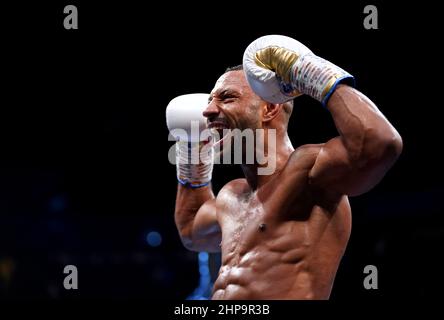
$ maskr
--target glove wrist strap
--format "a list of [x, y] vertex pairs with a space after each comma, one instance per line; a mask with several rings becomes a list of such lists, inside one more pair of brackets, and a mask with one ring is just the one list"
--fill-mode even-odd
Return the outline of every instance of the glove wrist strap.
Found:
[[339, 83], [346, 82], [354, 87], [354, 79], [352, 75], [330, 62], [311, 53], [299, 57], [292, 68], [291, 75], [291, 82], [294, 88], [300, 92], [308, 95], [321, 102], [325, 106], [329, 98]]
[[212, 140], [202, 142], [195, 142], [195, 143], [180, 141], [176, 142], [176, 160], [177, 176], [178, 182], [185, 186], [196, 188], [208, 185], [211, 181], [213, 165], [213, 155]]

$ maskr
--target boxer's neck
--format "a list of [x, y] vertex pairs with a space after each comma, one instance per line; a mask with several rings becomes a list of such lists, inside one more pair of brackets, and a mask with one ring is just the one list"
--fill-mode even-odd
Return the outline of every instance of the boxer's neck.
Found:
[[[294, 149], [286, 131], [282, 132], [276, 132], [276, 143], [271, 144], [266, 138], [264, 145], [265, 152], [264, 156], [268, 159], [266, 164], [259, 164], [256, 162], [253, 164], [245, 164], [241, 165], [245, 177], [252, 190], [256, 190], [265, 184], [283, 169]], [[275, 168], [271, 174], [263, 175], [258, 174], [258, 169], [262, 167], [267, 167], [268, 163], [275, 161]]]

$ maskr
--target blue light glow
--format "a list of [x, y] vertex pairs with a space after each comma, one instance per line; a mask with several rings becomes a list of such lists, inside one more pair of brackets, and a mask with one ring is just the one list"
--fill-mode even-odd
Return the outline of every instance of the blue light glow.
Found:
[[208, 260], [208, 253], [206, 252], [201, 252], [198, 254], [199, 262], [204, 263], [206, 263]]
[[162, 241], [162, 239], [161, 235], [157, 232], [155, 231], [151, 231], [153, 232], [149, 232], [146, 238], [147, 244], [153, 247], [156, 247], [160, 245]]
[[203, 266], [199, 266], [199, 271], [202, 277], [203, 276], [208, 276], [209, 274], [209, 269], [207, 265], [201, 265]]

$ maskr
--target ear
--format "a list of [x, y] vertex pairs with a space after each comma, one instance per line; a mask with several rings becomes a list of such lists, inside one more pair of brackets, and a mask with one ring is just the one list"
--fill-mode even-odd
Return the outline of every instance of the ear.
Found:
[[268, 122], [274, 119], [280, 112], [283, 106], [282, 104], [275, 104], [267, 102], [266, 102], [262, 110], [263, 110], [263, 114], [262, 121], [264, 122]]

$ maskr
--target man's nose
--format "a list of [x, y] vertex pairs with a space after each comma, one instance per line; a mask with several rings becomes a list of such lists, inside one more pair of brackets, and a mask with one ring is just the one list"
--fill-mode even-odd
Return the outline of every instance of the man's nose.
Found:
[[220, 112], [215, 102], [214, 101], [210, 101], [205, 110], [203, 112], [203, 116], [207, 118], [210, 118], [218, 115]]

